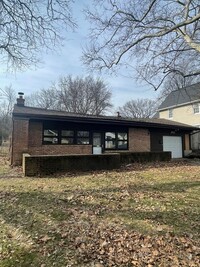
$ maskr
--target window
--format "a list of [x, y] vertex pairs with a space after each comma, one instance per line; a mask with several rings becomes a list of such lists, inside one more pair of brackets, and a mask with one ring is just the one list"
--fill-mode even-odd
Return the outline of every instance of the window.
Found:
[[105, 135], [105, 149], [116, 149], [116, 137], [115, 132], [106, 132]]
[[61, 130], [61, 144], [74, 144], [74, 131], [68, 130]]
[[89, 131], [77, 131], [77, 144], [89, 144]]
[[46, 129], [44, 130], [43, 143], [46, 144], [58, 144], [58, 130], [50, 129]]
[[61, 144], [66, 145], [81, 144], [85, 145], [90, 144], [90, 135], [89, 131], [76, 131], [68, 129], [63, 129], [59, 127], [58, 128], [58, 129], [44, 128], [43, 133], [43, 144]]
[[127, 132], [106, 132], [105, 135], [105, 149], [117, 149], [119, 150], [128, 149], [128, 136]]
[[173, 118], [173, 109], [169, 109], [168, 117], [171, 118]]
[[199, 103], [196, 103], [194, 104], [193, 105], [194, 114], [199, 113]]
[[127, 133], [123, 132], [122, 133], [118, 133], [118, 140], [117, 138], [118, 145], [118, 149], [127, 149], [128, 148], [128, 144], [127, 139], [128, 141], [127, 137]]

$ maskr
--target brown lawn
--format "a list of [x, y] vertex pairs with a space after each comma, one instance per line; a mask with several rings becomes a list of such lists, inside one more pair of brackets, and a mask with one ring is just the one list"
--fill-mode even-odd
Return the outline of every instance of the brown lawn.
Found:
[[127, 166], [118, 171], [66, 174], [59, 175], [55, 177], [35, 178], [24, 178], [20, 168], [10, 169], [5, 158], [0, 157], [0, 267], [18, 266], [23, 267], [55, 267], [89, 266], [93, 267], [114, 266], [188, 266], [200, 266], [200, 252], [199, 248], [200, 224], [200, 161], [196, 160], [190, 161], [177, 161], [165, 163], [145, 164], [135, 164]]

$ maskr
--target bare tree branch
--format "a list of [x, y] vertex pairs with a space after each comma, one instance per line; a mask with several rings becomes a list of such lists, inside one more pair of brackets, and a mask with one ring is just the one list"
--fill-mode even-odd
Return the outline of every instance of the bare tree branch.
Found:
[[0, 146], [2, 142], [2, 141], [7, 140], [11, 132], [11, 124], [12, 118], [11, 114], [13, 109], [15, 98], [15, 92], [12, 87], [11, 85], [4, 88], [0, 88]]
[[80, 77], [76, 77], [74, 78], [70, 75], [64, 77], [60, 77], [57, 83], [54, 83], [51, 88], [47, 89], [43, 89], [29, 96], [26, 102], [28, 105], [50, 109], [64, 110], [64, 111], [83, 114], [88, 114], [99, 115], [104, 113], [112, 107], [111, 100], [111, 93], [107, 85], [100, 79], [95, 79], [90, 76], [84, 78]]
[[69, 1], [63, 0], [33, 0], [29, 1], [21, 0], [0, 0], [0, 61], [3, 62], [8, 63], [8, 68], [17, 69], [26, 68], [33, 64], [38, 63], [39, 59], [38, 53], [41, 49], [41, 47], [45, 47], [52, 50], [59, 42], [63, 33], [62, 32], [64, 28], [68, 29], [69, 28], [73, 29], [76, 25], [72, 20], [70, 4], [73, 0]]
[[199, 75], [200, 45], [200, 14], [199, 1], [195, 0], [178, 1], [176, 0], [143, 0], [127, 1], [117, 0], [113, 1], [93, 0], [97, 11], [87, 10], [87, 16], [90, 21], [92, 26], [91, 33], [91, 44], [87, 46], [83, 53], [83, 62], [91, 69], [101, 70], [105, 68], [110, 69], [111, 71], [115, 70], [118, 65], [130, 63], [134, 60], [138, 59], [138, 69], [144, 71], [140, 76], [153, 85], [155, 89], [160, 87], [167, 76], [173, 72], [181, 71], [181, 65], [187, 61], [193, 63], [193, 69], [188, 67], [189, 73], [184, 73], [184, 75]]
[[123, 117], [136, 118], [149, 118], [153, 116], [156, 112], [157, 108], [157, 104], [156, 101], [148, 99], [138, 99], [134, 100], [131, 100], [127, 102], [121, 107], [118, 108], [118, 109], [120, 113]]

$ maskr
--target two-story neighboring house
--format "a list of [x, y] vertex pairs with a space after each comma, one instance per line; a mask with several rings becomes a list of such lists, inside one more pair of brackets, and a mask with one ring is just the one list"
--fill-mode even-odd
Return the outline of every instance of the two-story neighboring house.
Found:
[[[185, 87], [178, 90], [172, 91], [166, 98], [159, 107], [158, 110], [159, 114], [159, 118], [169, 119], [170, 120], [179, 122], [191, 125], [196, 127], [200, 127], [200, 83], [197, 83], [190, 86]], [[191, 135], [191, 148], [194, 150], [200, 149], [200, 133], [196, 133]]]

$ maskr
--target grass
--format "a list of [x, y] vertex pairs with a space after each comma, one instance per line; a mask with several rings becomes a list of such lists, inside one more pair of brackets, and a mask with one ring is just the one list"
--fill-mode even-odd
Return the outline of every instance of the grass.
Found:
[[[199, 266], [197, 249], [199, 244], [200, 193], [199, 195], [200, 183], [199, 166], [188, 162], [156, 164], [134, 165], [119, 171], [105, 172], [98, 172], [83, 174], [68, 174], [55, 177], [37, 178], [12, 178], [11, 172], [6, 175], [9, 169], [5, 160], [0, 169], [0, 267], [7, 267], [17, 266], [26, 267], [37, 267], [96, 266]], [[143, 248], [151, 249], [151, 256], [155, 255], [152, 264], [148, 255], [148, 265], [140, 254]], [[136, 252], [128, 252], [125, 248], [131, 245], [132, 240], [134, 240], [135, 251], [137, 247], [140, 258], [135, 258]], [[162, 260], [156, 258], [162, 247]], [[175, 253], [170, 259], [166, 259], [170, 253]], [[169, 243], [173, 249], [168, 249]], [[145, 248], [147, 240], [149, 245]], [[160, 242], [157, 246], [153, 243]], [[112, 250], [118, 251], [117, 255]], [[161, 244], [167, 240], [166, 244]]]
[[0, 144], [0, 175], [8, 172], [9, 170], [9, 162], [8, 158], [9, 154], [9, 146], [1, 146]]

